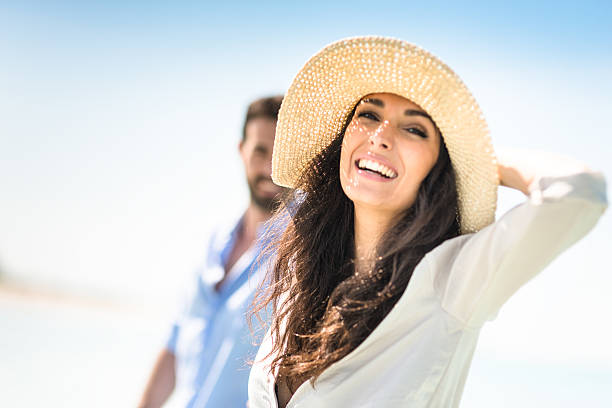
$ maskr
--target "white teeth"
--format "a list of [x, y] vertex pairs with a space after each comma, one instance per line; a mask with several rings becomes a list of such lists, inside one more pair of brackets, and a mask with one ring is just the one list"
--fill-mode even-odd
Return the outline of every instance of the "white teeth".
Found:
[[370, 160], [364, 159], [360, 159], [358, 163], [358, 167], [362, 169], [366, 169], [374, 171], [379, 173], [389, 178], [393, 178], [397, 176], [394, 171], [381, 163]]

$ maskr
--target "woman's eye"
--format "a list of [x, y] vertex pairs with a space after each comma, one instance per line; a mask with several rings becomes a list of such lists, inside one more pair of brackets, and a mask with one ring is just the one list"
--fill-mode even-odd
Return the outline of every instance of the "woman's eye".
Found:
[[363, 111], [358, 114], [359, 119], [360, 118], [364, 118], [375, 121], [378, 121], [378, 117], [375, 113], [368, 111]]
[[411, 127], [403, 129], [408, 132], [416, 135], [422, 138], [427, 138], [427, 134], [422, 130], [418, 128], [414, 127]]

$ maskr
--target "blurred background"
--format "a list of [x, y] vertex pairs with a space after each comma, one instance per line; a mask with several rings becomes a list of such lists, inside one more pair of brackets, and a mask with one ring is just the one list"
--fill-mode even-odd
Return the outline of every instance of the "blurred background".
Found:
[[[201, 259], [207, 230], [220, 217], [243, 210], [248, 196], [237, 148], [247, 103], [257, 97], [284, 92], [305, 61], [326, 44], [347, 36], [372, 34], [397, 37], [419, 44], [447, 62], [473, 91], [487, 118], [495, 145], [557, 151], [580, 159], [612, 179], [612, 4], [608, 1], [421, 2], [373, 1], [246, 2], [156, 1], [19, 1], [0, 4], [0, 407], [135, 407], [176, 308], [183, 284]], [[484, 327], [465, 390], [462, 407], [612, 407], [612, 330], [610, 325], [612, 270], [608, 257], [612, 247], [612, 215], [609, 210], [589, 236], [567, 251], [509, 301], [495, 321]], [[499, 210], [501, 214], [522, 200], [519, 193], [500, 191]]]

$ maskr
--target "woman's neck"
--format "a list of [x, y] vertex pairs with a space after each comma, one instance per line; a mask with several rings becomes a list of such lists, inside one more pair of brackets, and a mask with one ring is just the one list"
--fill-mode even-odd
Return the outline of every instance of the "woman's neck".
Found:
[[380, 239], [392, 224], [394, 218], [394, 214], [366, 207], [355, 205], [354, 229], [355, 235], [355, 261], [357, 270], [366, 270], [374, 264], [376, 253], [376, 249]]

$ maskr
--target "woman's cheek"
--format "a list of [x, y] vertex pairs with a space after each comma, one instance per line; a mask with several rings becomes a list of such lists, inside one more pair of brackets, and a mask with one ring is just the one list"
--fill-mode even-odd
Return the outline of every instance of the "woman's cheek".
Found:
[[341, 153], [340, 163], [339, 167], [340, 175], [339, 173], [342, 189], [344, 190], [345, 194], [350, 195], [350, 186], [352, 185], [352, 181], [354, 177], [351, 174], [350, 159], [347, 155], [346, 151], [343, 149]]

